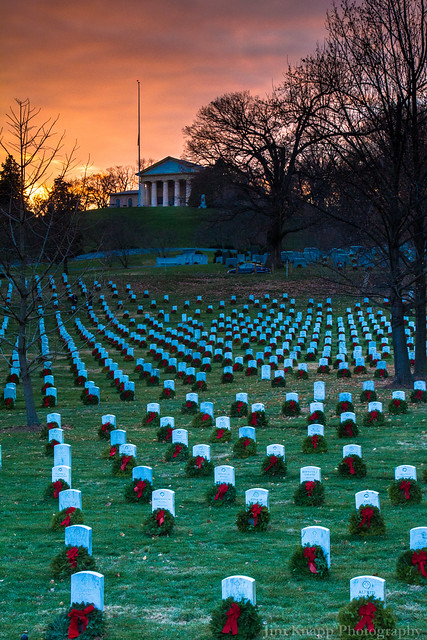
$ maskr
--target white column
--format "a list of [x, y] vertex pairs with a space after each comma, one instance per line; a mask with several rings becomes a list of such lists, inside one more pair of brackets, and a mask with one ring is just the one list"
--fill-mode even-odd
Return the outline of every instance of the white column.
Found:
[[152, 181], [151, 184], [151, 206], [153, 207], [157, 207], [157, 183], [156, 181]]
[[191, 189], [191, 179], [187, 179], [185, 183], [186, 192], [185, 199], [185, 205], [188, 206], [188, 202], [190, 197]]
[[174, 183], [174, 206], [179, 206], [180, 204], [180, 184], [179, 180], [175, 180]]
[[142, 185], [142, 206], [149, 206], [149, 199], [148, 194], [149, 196], [148, 187], [148, 186], [146, 182], [143, 182]]
[[168, 181], [166, 180], [164, 181], [163, 182], [163, 205], [164, 207], [168, 206]]

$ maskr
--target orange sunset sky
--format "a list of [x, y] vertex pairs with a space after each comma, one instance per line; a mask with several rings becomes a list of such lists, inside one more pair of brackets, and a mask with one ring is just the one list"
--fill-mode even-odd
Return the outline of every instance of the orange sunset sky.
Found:
[[137, 156], [137, 79], [141, 80], [141, 156], [157, 161], [167, 155], [182, 156], [184, 140], [181, 129], [192, 122], [199, 108], [223, 93], [246, 89], [264, 96], [280, 80], [287, 63], [295, 63], [303, 56], [314, 51], [316, 44], [324, 39], [326, 10], [332, 6], [331, 0], [124, 0], [75, 0], [68, 2], [57, 0], [2, 0], [0, 27], [0, 121], [5, 136], [5, 115], [16, 98], [29, 98], [34, 106], [40, 107], [44, 118], [60, 115], [58, 131], [65, 130], [68, 148], [77, 140], [79, 148], [76, 155], [83, 165], [90, 155], [92, 170], [135, 163]]

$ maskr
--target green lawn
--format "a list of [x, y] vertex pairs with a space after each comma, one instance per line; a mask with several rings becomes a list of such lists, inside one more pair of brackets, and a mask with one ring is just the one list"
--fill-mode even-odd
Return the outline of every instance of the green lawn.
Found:
[[[257, 432], [257, 456], [244, 460], [232, 458], [232, 445], [245, 419], [232, 418], [232, 443], [211, 445], [212, 462], [234, 464], [236, 472], [237, 505], [218, 509], [206, 505], [203, 495], [214, 479], [190, 479], [184, 475], [184, 463], [164, 463], [165, 445], [156, 441], [156, 428], [141, 426], [148, 402], [157, 401], [161, 388], [148, 388], [134, 371], [135, 362], [128, 362], [109, 344], [101, 339], [111, 356], [136, 384], [136, 402], [122, 403], [87, 346], [77, 335], [71, 323], [67, 326], [87, 367], [90, 376], [101, 388], [101, 406], [84, 407], [65, 356], [58, 356], [53, 366], [66, 442], [72, 445], [72, 487], [82, 491], [84, 522], [93, 528], [93, 552], [98, 570], [105, 575], [105, 608], [109, 640], [208, 639], [210, 613], [221, 600], [221, 579], [238, 573], [255, 578], [260, 616], [267, 628], [287, 631], [284, 638], [316, 637], [301, 629], [331, 628], [330, 638], [336, 638], [337, 611], [349, 601], [349, 579], [362, 573], [386, 578], [387, 602], [397, 616], [399, 629], [420, 630], [419, 639], [427, 632], [424, 610], [426, 588], [410, 586], [395, 579], [396, 556], [409, 547], [409, 529], [425, 525], [425, 483], [421, 481], [426, 462], [426, 406], [410, 406], [407, 416], [392, 416], [386, 411], [391, 392], [388, 382], [376, 382], [379, 400], [383, 402], [387, 421], [380, 427], [361, 427], [366, 406], [358, 400], [363, 380], [370, 379], [373, 373], [338, 381], [334, 371], [322, 378], [326, 383], [326, 426], [327, 454], [303, 454], [301, 450], [317, 368], [310, 363], [308, 381], [301, 381], [288, 374], [286, 390], [272, 389], [268, 382], [236, 373], [234, 384], [221, 385], [222, 364], [214, 364], [207, 376], [208, 388], [198, 399], [214, 401], [215, 416], [227, 415], [238, 391], [248, 391], [250, 402], [264, 402], [270, 425]], [[12, 640], [28, 628], [30, 640], [42, 640], [47, 624], [69, 603], [70, 583], [52, 579], [48, 564], [64, 545], [64, 534], [49, 532], [49, 524], [57, 504], [43, 500], [43, 491], [49, 482], [53, 459], [44, 456], [44, 441], [26, 428], [21, 386], [14, 412], [1, 412], [0, 433], [3, 457], [1, 476], [3, 517], [0, 532], [2, 555], [0, 583], [0, 637]], [[287, 282], [279, 273], [261, 279], [253, 276], [230, 277], [195, 271], [169, 271], [166, 275], [140, 266], [128, 272], [97, 274], [111, 309], [127, 324], [105, 284], [112, 277], [125, 301], [125, 283], [131, 283], [138, 301], [124, 306], [141, 323], [135, 307], [140, 303], [147, 309], [153, 297], [163, 309], [163, 294], [169, 293], [170, 305], [180, 305], [179, 314], [170, 318], [173, 326], [179, 323], [183, 300], [190, 299], [193, 314], [198, 293], [203, 296], [201, 321], [207, 326], [218, 313], [218, 300], [226, 300], [226, 315], [234, 308], [241, 312], [250, 292], [261, 298], [264, 291], [279, 299], [284, 290], [297, 297], [297, 307], [305, 316], [308, 297], [324, 303], [331, 290], [314, 277], [310, 282], [299, 273]], [[126, 504], [123, 493], [128, 480], [112, 477], [110, 461], [100, 458], [108, 443], [98, 440], [97, 431], [104, 413], [115, 413], [118, 427], [127, 430], [127, 441], [138, 446], [138, 464], [153, 466], [154, 488], [172, 488], [176, 494], [176, 526], [170, 538], [146, 538], [141, 527], [151, 505]], [[288, 560], [300, 542], [300, 529], [313, 523], [331, 528], [331, 576], [325, 581], [290, 576]], [[351, 391], [361, 435], [353, 441], [361, 445], [368, 472], [366, 480], [339, 478], [336, 467], [342, 458], [342, 446], [349, 441], [337, 439], [335, 408], [340, 391]], [[348, 520], [354, 509], [354, 492], [367, 488], [378, 490], [387, 533], [379, 538], [352, 538], [348, 532]], [[236, 514], [244, 503], [244, 490], [259, 486], [270, 490], [271, 530], [257, 534], [239, 534], [235, 524]], [[392, 507], [386, 491], [394, 478], [395, 465], [415, 464], [424, 494], [423, 504]], [[312, 464], [320, 466], [327, 496], [323, 507], [296, 507], [292, 496], [299, 483], [299, 467]], [[176, 379], [176, 399], [161, 401], [161, 416], [175, 416], [175, 425], [189, 430], [189, 445], [208, 442], [210, 430], [191, 427], [191, 418], [179, 412], [189, 388]], [[280, 481], [265, 480], [259, 473], [267, 444], [284, 443], [288, 468], [287, 478]], [[280, 412], [286, 391], [298, 391], [303, 412], [300, 418], [284, 418]], [[350, 300], [336, 297], [333, 302], [335, 316], [343, 313]], [[36, 401], [41, 405], [42, 378], [34, 377]], [[135, 356], [149, 359], [146, 349], [135, 349]], [[215, 304], [213, 317], [205, 313], [208, 302]], [[94, 331], [85, 313], [79, 316], [90, 331]], [[99, 320], [104, 320], [100, 304], [94, 304]], [[47, 411], [40, 408], [40, 420], [45, 423]], [[143, 290], [150, 289], [150, 299], [142, 299]], [[234, 346], [233, 355], [244, 355], [244, 351]], [[237, 303], [229, 304], [231, 294], [237, 295]], [[4, 380], [7, 372], [3, 362], [0, 369]], [[250, 308], [252, 318], [261, 310]], [[336, 324], [333, 329], [333, 345], [337, 336]], [[169, 376], [161, 372], [161, 384]]]

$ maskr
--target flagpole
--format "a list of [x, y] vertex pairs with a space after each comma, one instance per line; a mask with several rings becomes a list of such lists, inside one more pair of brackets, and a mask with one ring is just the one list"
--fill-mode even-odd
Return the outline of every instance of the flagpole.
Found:
[[140, 82], [141, 81], [137, 80], [137, 84], [138, 94], [137, 93], [138, 100], [137, 105], [138, 103], [138, 117], [137, 115], [138, 121], [138, 137], [137, 141], [138, 151], [138, 207], [142, 207], [141, 198], [141, 188], [142, 186], [140, 173], [141, 171], [141, 161], [140, 138]]

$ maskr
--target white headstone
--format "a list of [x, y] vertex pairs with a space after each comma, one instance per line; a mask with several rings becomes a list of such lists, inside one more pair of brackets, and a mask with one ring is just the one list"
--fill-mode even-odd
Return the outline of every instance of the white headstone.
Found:
[[147, 403], [147, 413], [156, 412], [159, 416], [160, 412], [160, 404], [158, 403]]
[[348, 420], [350, 420], [356, 423], [356, 417], [354, 412], [344, 412], [340, 414], [340, 422], [342, 423]]
[[307, 434], [308, 436], [319, 435], [324, 436], [324, 425], [320, 424], [318, 424], [312, 423], [314, 424], [309, 424], [307, 427]]
[[410, 550], [416, 550], [424, 548], [427, 548], [427, 527], [423, 526], [419, 526], [411, 529], [410, 532]]
[[241, 393], [236, 393], [235, 399], [236, 397], [236, 402], [242, 402], [246, 404], [248, 403], [248, 395], [247, 393], [239, 392]]
[[175, 518], [175, 492], [171, 490], [167, 489], [159, 489], [152, 492], [152, 513], [157, 509], [163, 509], [168, 510]]
[[119, 456], [133, 456], [136, 461], [137, 457], [137, 446], [129, 443], [124, 443], [119, 445]]
[[317, 481], [321, 482], [321, 471], [320, 467], [312, 466], [308, 466], [300, 468], [300, 483], [311, 481]]
[[256, 433], [255, 428], [249, 426], [246, 426], [239, 428], [239, 438], [246, 437], [250, 438], [255, 441], [256, 441]]
[[71, 603], [83, 603], [86, 605], [93, 604], [98, 610], [103, 611], [104, 607], [104, 576], [98, 572], [90, 571], [82, 571], [71, 575]]
[[258, 411], [263, 412], [265, 412], [265, 405], [262, 403], [253, 403], [251, 406], [251, 412], [253, 413]]
[[321, 402], [325, 401], [325, 383], [322, 381], [315, 381], [313, 387], [313, 397], [315, 401], [317, 401]]
[[277, 457], [281, 457], [285, 460], [285, 448], [283, 445], [279, 444], [272, 444], [267, 446], [266, 451], [267, 456], [274, 455]]
[[315, 413], [313, 412], [319, 411], [324, 412], [324, 406], [323, 402], [319, 402], [315, 401], [317, 402], [312, 402], [309, 407], [310, 413]]
[[356, 510], [362, 505], [367, 505], [374, 506], [380, 509], [379, 497], [379, 493], [375, 491], [371, 490], [364, 490], [356, 493], [355, 496]]
[[132, 469], [132, 480], [148, 480], [152, 485], [153, 481], [153, 472], [151, 467], [145, 466], [137, 466]]
[[201, 403], [200, 404], [200, 412], [206, 414], [210, 415], [213, 419], [214, 412], [214, 408], [213, 402], [203, 402]]
[[350, 600], [361, 598], [363, 597], [379, 599], [385, 602], [385, 580], [379, 577], [366, 575], [357, 577], [350, 579]]
[[106, 414], [102, 416], [102, 424], [110, 423], [111, 424], [115, 427], [116, 425], [116, 416], [112, 414]]
[[170, 416], [160, 417], [160, 427], [169, 427], [174, 428], [174, 417]]
[[64, 433], [62, 429], [58, 428], [53, 428], [49, 430], [48, 437], [50, 443], [53, 440], [57, 441], [58, 443], [63, 444], [64, 440]]
[[201, 456], [205, 458], [206, 460], [210, 461], [211, 456], [210, 451], [210, 446], [208, 445], [203, 444], [193, 445], [192, 453], [193, 457]]
[[110, 445], [113, 446], [120, 445], [126, 443], [126, 431], [124, 430], [119, 429], [115, 429], [110, 432]]
[[61, 416], [59, 413], [53, 412], [55, 413], [48, 413], [46, 417], [47, 423], [55, 422], [57, 423], [59, 428], [61, 428]]
[[361, 458], [362, 456], [362, 451], [361, 446], [354, 444], [349, 444], [344, 446], [343, 447], [343, 458], [344, 458], [351, 455], [356, 455]]
[[53, 466], [51, 474], [52, 481], [53, 483], [61, 479], [65, 482], [71, 487], [71, 467], [67, 466], [64, 466]]
[[265, 489], [261, 488], [253, 488], [245, 491], [245, 502], [246, 506], [257, 503], [268, 508], [269, 506], [269, 491]]
[[395, 468], [395, 480], [406, 478], [408, 478], [412, 479], [416, 481], [417, 479], [416, 467], [411, 465], [401, 465]]
[[59, 444], [54, 447], [54, 466], [66, 466], [71, 467], [71, 445], [65, 444]]
[[234, 601], [238, 602], [244, 600], [248, 600], [254, 605], [256, 605], [256, 592], [255, 579], [241, 575], [235, 575], [223, 579], [221, 583], [222, 589], [222, 599], [225, 600], [228, 598], [232, 597]]
[[215, 423], [215, 427], [218, 429], [230, 429], [230, 418], [227, 416], [220, 416], [216, 418]]
[[227, 465], [223, 465], [214, 467], [214, 484], [221, 484], [223, 483], [235, 485], [235, 470], [233, 466]]
[[84, 525], [71, 525], [65, 528], [65, 546], [81, 546], [85, 547], [90, 555], [92, 555], [92, 528], [88, 526]]
[[316, 545], [321, 547], [327, 562], [328, 568], [330, 568], [330, 531], [328, 528], [321, 526], [309, 526], [301, 529], [301, 544], [303, 547], [307, 545], [311, 546]]
[[188, 446], [188, 431], [184, 429], [175, 429], [172, 433], [172, 444], [177, 444], [175, 443], [183, 444], [187, 446]]
[[71, 489], [67, 490], [59, 491], [59, 510], [61, 511], [69, 507], [73, 507], [77, 509], [82, 509], [82, 501], [81, 490], [76, 490]]

